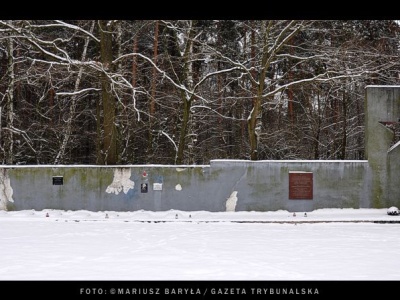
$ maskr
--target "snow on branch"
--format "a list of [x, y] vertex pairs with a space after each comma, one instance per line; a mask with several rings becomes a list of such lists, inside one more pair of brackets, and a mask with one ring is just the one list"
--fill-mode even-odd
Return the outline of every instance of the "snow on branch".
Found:
[[85, 88], [87, 89], [83, 89], [75, 92], [57, 92], [56, 95], [61, 96], [62, 96], [69, 95], [67, 96], [77, 95], [88, 92], [89, 91], [100, 91], [100, 89], [96, 88]]
[[37, 151], [33, 148], [31, 140], [26, 132], [27, 131], [20, 130], [14, 127], [4, 127], [1, 129], [7, 130], [20, 135], [22, 136], [28, 145], [31, 150], [35, 153], [37, 153]]
[[268, 49], [268, 50], [269, 56], [270, 54], [278, 52], [302, 27], [302, 23], [301, 23], [296, 27], [285, 37], [284, 36], [295, 23], [295, 22], [297, 22], [292, 20], [279, 34], [277, 38], [275, 38], [275, 42], [273, 46]]
[[201, 79], [199, 81], [194, 87], [193, 90], [194, 91], [206, 80], [211, 77], [220, 74], [222, 74], [231, 72], [235, 70], [240, 70], [240, 68], [236, 66], [231, 68], [230, 68], [213, 72], [211, 72], [207, 74]]
[[176, 153], [178, 150], [178, 148], [176, 144], [172, 138], [166, 133], [164, 131], [160, 130], [159, 132], [168, 138], [174, 146]]
[[91, 38], [97, 42], [100, 42], [100, 40], [94, 36], [91, 32], [87, 31], [81, 27], [74, 25], [58, 20], [53, 20], [58, 24], [46, 24], [36, 25], [30, 24], [25, 27], [26, 28], [51, 28], [55, 27], [72, 29], [76, 31], [79, 31], [83, 33]]
[[240, 68], [236, 67], [236, 66], [229, 69], [222, 70], [209, 73], [203, 78], [194, 86], [193, 90], [189, 90], [186, 86], [180, 83], [178, 83], [169, 76], [168, 76], [166, 72], [160, 69], [151, 59], [144, 55], [140, 53], [130, 53], [121, 56], [115, 59], [112, 63], [114, 64], [123, 59], [133, 56], [137, 56], [142, 58], [146, 61], [150, 63], [156, 70], [174, 86], [178, 89], [186, 93], [187, 95], [187, 100], [189, 101], [195, 96], [202, 100], [206, 102], [209, 102], [201, 96], [196, 94], [195, 92], [198, 87], [207, 79], [218, 74], [225, 73], [240, 69]]
[[138, 56], [150, 63], [160, 74], [170, 82], [177, 88], [189, 94], [192, 94], [192, 92], [187, 89], [184, 85], [176, 83], [173, 79], [168, 76], [165, 71], [161, 70], [151, 59], [144, 55], [139, 53], [130, 53], [121, 56], [115, 59], [112, 63], [114, 64], [118, 62], [120, 60], [129, 57], [134, 56]]
[[293, 81], [289, 83], [282, 85], [271, 91], [263, 95], [262, 97], [268, 97], [273, 95], [292, 86], [310, 82], [328, 82], [333, 80], [340, 79], [355, 77], [361, 77], [366, 74], [371, 73], [370, 71], [361, 71], [361, 72], [354, 74], [337, 75], [335, 76], [329, 77], [330, 72], [328, 72], [309, 78]]
[[210, 46], [206, 44], [202, 44], [204, 48], [209, 50], [215, 55], [216, 55], [227, 62], [228, 63], [233, 66], [235, 66], [236, 70], [240, 70], [245, 73], [252, 84], [259, 85], [259, 82], [252, 76], [251, 72], [254, 71], [254, 67], [248, 67], [245, 65], [249, 65], [251, 61], [252, 60], [248, 59], [242, 62], [237, 61], [232, 59], [216, 49], [211, 47]]
[[210, 108], [211, 107], [200, 105], [194, 105], [190, 107], [192, 113], [194, 113], [194, 109], [199, 108], [210, 110], [214, 113], [223, 118], [226, 119], [238, 121], [245, 121], [246, 119], [230, 117], [224, 115], [220, 113], [214, 109]]
[[301, 57], [303, 56], [299, 56], [287, 53], [283, 53], [285, 54], [277, 54], [276, 57], [279, 58], [289, 58], [301, 61], [316, 59], [321, 58], [325, 58], [328, 56], [325, 54], [316, 55]]
[[91, 32], [89, 32], [78, 26], [77, 26], [70, 24], [64, 22], [59, 20], [56, 20], [54, 21], [65, 27], [73, 29], [84, 33], [90, 37], [97, 42], [100, 42], [100, 40], [94, 36]]

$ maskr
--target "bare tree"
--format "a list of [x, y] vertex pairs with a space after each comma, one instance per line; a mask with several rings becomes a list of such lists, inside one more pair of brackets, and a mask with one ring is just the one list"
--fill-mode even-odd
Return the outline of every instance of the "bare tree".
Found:
[[399, 84], [399, 24], [389, 20], [336, 21], [238, 20], [181, 20], [165, 21], [83, 20], [71, 21], [49, 20], [23, 20], [19, 21], [0, 21], [0, 150], [2, 163], [56, 163], [94, 163], [105, 164], [128, 163], [205, 163], [214, 158], [281, 159], [363, 159], [363, 90], [366, 84]]
[[[75, 81], [73, 93], [66, 92], [68, 93], [58, 93], [59, 96], [64, 95], [71, 97], [69, 110], [69, 114], [66, 121], [64, 128], [63, 139], [60, 148], [56, 157], [54, 163], [57, 164], [61, 163], [64, 158], [67, 146], [72, 134], [72, 123], [74, 122], [75, 118], [77, 103], [78, 98], [80, 89], [80, 84], [83, 76], [84, 66], [79, 66], [79, 70]], [[82, 53], [81, 60], [83, 63], [86, 59], [90, 37], [86, 35]], [[89, 32], [93, 33], [95, 23], [93, 20]]]

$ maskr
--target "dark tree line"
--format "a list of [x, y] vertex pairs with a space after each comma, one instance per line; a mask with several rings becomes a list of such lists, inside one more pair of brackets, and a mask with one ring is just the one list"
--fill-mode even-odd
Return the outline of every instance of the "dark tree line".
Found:
[[222, 158], [259, 160], [274, 159], [364, 159], [364, 87], [371, 84], [399, 84], [400, 27], [396, 21], [386, 20], [339, 21], [281, 20], [154, 20], [136, 21], [114, 20], [9, 20], [0, 22], [0, 101], [1, 117], [0, 140], [0, 159], [3, 164], [135, 164], [152, 163], [175, 164], [207, 164], [210, 159]]

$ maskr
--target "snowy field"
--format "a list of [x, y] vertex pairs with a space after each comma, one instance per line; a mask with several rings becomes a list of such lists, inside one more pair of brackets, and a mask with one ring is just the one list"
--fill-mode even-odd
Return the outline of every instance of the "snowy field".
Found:
[[0, 212], [0, 280], [400, 280], [400, 224], [379, 224], [372, 221], [400, 221], [400, 216], [388, 216], [385, 209], [321, 209], [309, 213], [299, 212], [295, 216], [287, 211], [267, 212], [237, 212], [225, 213], [169, 211], [165, 212], [138, 211], [134, 212], [110, 212], [64, 211], [59, 210]]

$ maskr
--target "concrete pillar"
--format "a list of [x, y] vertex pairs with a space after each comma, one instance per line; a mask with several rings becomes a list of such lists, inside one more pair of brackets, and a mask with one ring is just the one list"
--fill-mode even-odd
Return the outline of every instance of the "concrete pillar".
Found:
[[399, 129], [400, 107], [400, 86], [366, 86], [365, 111], [365, 130], [366, 154], [369, 164], [369, 169], [368, 178], [370, 185], [370, 193], [369, 198], [370, 207], [377, 208], [389, 207], [393, 205], [400, 206], [400, 184], [399, 159], [400, 152], [398, 148], [400, 144], [396, 145], [396, 138], [394, 133], [394, 129]]

